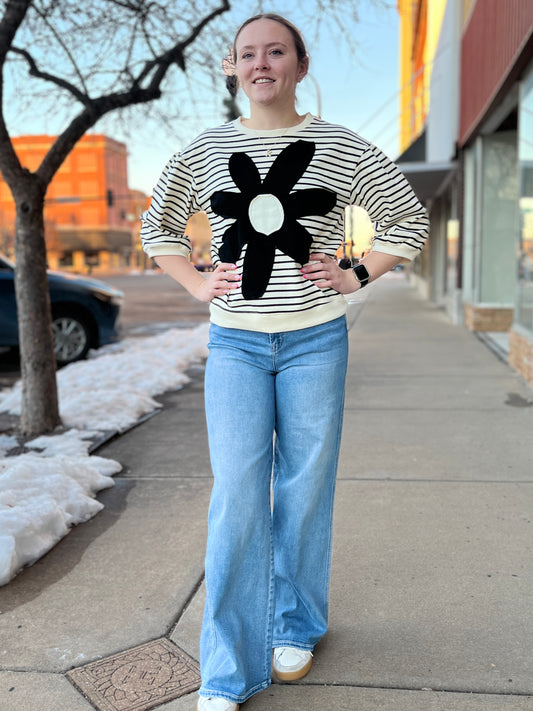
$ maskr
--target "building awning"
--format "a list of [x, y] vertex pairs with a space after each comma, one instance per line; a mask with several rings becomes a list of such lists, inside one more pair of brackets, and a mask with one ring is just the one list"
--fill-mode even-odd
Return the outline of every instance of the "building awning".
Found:
[[104, 250], [115, 251], [124, 248], [130, 248], [132, 245], [132, 231], [127, 229], [115, 228], [110, 228], [106, 226], [96, 227], [92, 228], [88, 227], [72, 225], [56, 225], [57, 236], [61, 249], [68, 251], [95, 251]]
[[419, 200], [423, 203], [440, 195], [447, 186], [455, 170], [457, 164], [453, 161], [431, 162], [426, 161], [426, 132], [425, 127], [422, 132], [413, 142], [395, 161], [398, 167], [408, 180]]
[[409, 182], [418, 198], [422, 203], [439, 196], [447, 186], [456, 169], [456, 162], [429, 163], [424, 161], [411, 162], [398, 162], [397, 165]]

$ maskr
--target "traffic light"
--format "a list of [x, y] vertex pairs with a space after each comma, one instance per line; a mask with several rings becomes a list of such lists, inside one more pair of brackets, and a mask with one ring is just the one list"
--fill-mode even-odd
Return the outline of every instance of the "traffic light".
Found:
[[112, 190], [108, 188], [107, 193], [107, 205], [110, 207], [112, 207], [114, 203], [114, 194]]

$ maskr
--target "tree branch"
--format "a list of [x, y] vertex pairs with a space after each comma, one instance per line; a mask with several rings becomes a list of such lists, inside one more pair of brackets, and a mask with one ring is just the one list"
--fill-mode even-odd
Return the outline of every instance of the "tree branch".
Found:
[[7, 0], [4, 14], [0, 21], [0, 69], [5, 64], [6, 57], [15, 36], [27, 13], [32, 4], [32, 0]]
[[112, 4], [116, 5], [124, 9], [132, 11], [135, 14], [141, 14], [145, 15], [148, 11], [151, 3], [146, 4], [144, 0], [140, 0], [137, 2], [130, 2], [127, 0], [111, 0]]
[[137, 77], [136, 84], [140, 86], [143, 81], [155, 67], [156, 69], [148, 87], [152, 90], [158, 89], [168, 70], [171, 64], [176, 63], [185, 72], [185, 66], [184, 51], [198, 36], [204, 27], [216, 17], [230, 9], [230, 4], [229, 0], [222, 0], [222, 4], [201, 20], [197, 25], [193, 27], [188, 37], [184, 40], [178, 43], [172, 48], [165, 53], [146, 63], [143, 69]]
[[[32, 0], [8, 0], [5, 7], [5, 11], [0, 21], [0, 108], [3, 104], [3, 71], [10, 46], [31, 5]], [[22, 167], [11, 142], [5, 121], [3, 111], [0, 111], [0, 169], [5, 180], [10, 186], [14, 184], [15, 176], [22, 171]]]
[[[230, 0], [222, 0], [221, 4], [194, 26], [188, 36], [173, 47], [151, 61], [146, 63], [139, 76], [131, 78], [130, 89], [110, 93], [96, 98], [91, 98], [71, 83], [61, 78], [40, 70], [32, 56], [27, 50], [11, 46], [12, 51], [22, 56], [28, 63], [31, 75], [50, 82], [67, 91], [79, 101], [84, 107], [57, 139], [44, 158], [36, 173], [39, 179], [44, 185], [48, 185], [67, 156], [84, 134], [97, 123], [100, 118], [114, 110], [153, 101], [161, 96], [161, 83], [172, 64], [176, 64], [185, 72], [184, 50], [194, 42], [206, 25], [219, 15], [230, 9]], [[149, 82], [147, 87], [143, 88], [140, 84], [155, 69], [154, 73]], [[3, 135], [0, 129], [0, 142]], [[9, 0], [16, 4], [18, 0]], [[5, 136], [9, 140], [6, 129]], [[123, 0], [118, 0], [121, 5]]]
[[52, 83], [61, 88], [65, 89], [84, 105], [89, 105], [91, 100], [88, 95], [79, 90], [75, 85], [62, 78], [40, 70], [35, 61], [28, 51], [24, 49], [12, 46], [11, 51], [22, 56], [27, 62], [29, 66], [29, 75], [39, 78]]
[[52, 34], [68, 58], [76, 74], [86, 95], [88, 93], [84, 78], [80, 72], [77, 64], [66, 44], [59, 33], [48, 20], [45, 13], [41, 12], [34, 5], [34, 9], [41, 18]]
[[39, 167], [35, 172], [45, 184], [49, 183], [58, 169], [70, 152], [85, 133], [96, 124], [99, 119], [113, 110], [148, 102], [160, 97], [161, 93], [159, 89], [151, 89], [143, 90], [134, 87], [126, 91], [113, 93], [92, 100], [88, 99], [85, 107], [78, 116], [74, 118], [68, 126], [53, 144]]

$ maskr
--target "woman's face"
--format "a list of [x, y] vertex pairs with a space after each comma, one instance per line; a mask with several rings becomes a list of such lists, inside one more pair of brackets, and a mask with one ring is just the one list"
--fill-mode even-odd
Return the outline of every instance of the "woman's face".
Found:
[[289, 29], [277, 21], [268, 19], [260, 19], [246, 25], [237, 37], [236, 46], [236, 66], [239, 83], [252, 104], [264, 106], [278, 106], [294, 105], [296, 84], [307, 74], [307, 63], [298, 59], [294, 38]]

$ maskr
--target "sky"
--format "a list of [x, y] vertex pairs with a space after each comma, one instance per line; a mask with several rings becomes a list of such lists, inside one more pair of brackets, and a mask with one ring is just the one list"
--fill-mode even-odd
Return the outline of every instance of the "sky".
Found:
[[[306, 36], [309, 53], [311, 57], [310, 76], [304, 80], [298, 90], [298, 109], [300, 113], [310, 112], [317, 115], [320, 98], [321, 117], [334, 123], [340, 123], [357, 132], [375, 144], [394, 160], [399, 154], [398, 141], [399, 91], [398, 45], [399, 19], [395, 1], [390, 0], [388, 7], [376, 7], [371, 0], [360, 0], [360, 23], [348, 29], [355, 42], [355, 49], [351, 52], [326, 33], [316, 47]], [[126, 142], [129, 150], [128, 169], [129, 187], [150, 194], [164, 166], [171, 155], [180, 149], [203, 129], [223, 122], [222, 115], [202, 116], [200, 100], [196, 116], [184, 125], [181, 121], [176, 141], [156, 123], [148, 122], [138, 140], [115, 133], [113, 137]], [[247, 115], [247, 99], [240, 91], [236, 100], [243, 114]], [[273, 2], [270, 9], [286, 14], [286, 4]]]
[[[399, 154], [398, 143], [399, 91], [398, 46], [399, 18], [395, 0], [355, 0], [360, 22], [347, 21], [344, 34], [349, 38], [350, 45], [333, 32], [327, 18], [318, 18], [320, 34], [319, 38], [306, 36], [311, 30], [302, 14], [300, 2], [293, 4], [272, 0], [263, 4], [263, 9], [284, 15], [303, 31], [311, 61], [309, 75], [299, 86], [297, 110], [302, 114], [308, 111], [334, 123], [340, 123], [357, 132], [375, 144], [394, 160]], [[99, 121], [91, 132], [105, 134], [126, 144], [128, 151], [128, 182], [130, 188], [140, 190], [150, 195], [160, 174], [171, 155], [184, 147], [204, 129], [225, 122], [222, 98], [227, 95], [221, 63], [222, 57], [211, 57], [221, 71], [219, 78], [210, 71], [189, 71], [186, 76], [174, 68], [177, 83], [172, 89], [167, 83], [167, 95], [163, 100], [121, 113], [115, 111]], [[18, 98], [24, 95], [26, 68], [20, 70], [17, 80], [10, 86], [10, 75], [6, 73], [6, 99], [4, 105], [10, 135], [46, 134], [56, 135], [66, 128], [66, 116], [53, 104], [48, 107], [43, 103], [40, 111], [35, 111], [33, 102], [21, 109]], [[242, 15], [241, 5], [235, 1], [228, 19], [230, 26], [238, 27], [248, 14]], [[248, 115], [248, 102], [243, 93], [238, 92], [237, 103], [243, 115]], [[206, 33], [206, 41], [197, 46], [209, 49], [209, 37]], [[40, 101], [45, 101], [48, 84], [40, 83], [45, 92]], [[78, 104], [70, 104], [75, 114], [79, 112]], [[170, 111], [179, 114], [181, 118], [169, 118]], [[213, 91], [213, 82], [220, 88], [220, 94]], [[196, 48], [197, 39], [191, 50], [193, 56]], [[163, 111], [165, 120], [158, 115]]]

